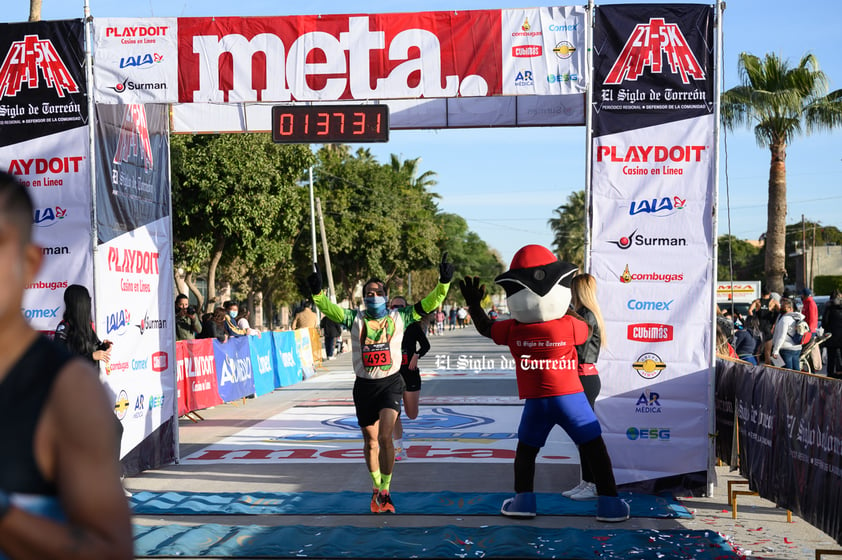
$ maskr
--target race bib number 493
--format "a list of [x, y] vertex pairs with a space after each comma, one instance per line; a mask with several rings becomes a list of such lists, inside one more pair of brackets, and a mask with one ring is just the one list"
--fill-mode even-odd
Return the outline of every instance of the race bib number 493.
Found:
[[363, 346], [362, 351], [362, 362], [365, 367], [376, 367], [391, 366], [391, 351], [388, 343], [374, 343]]

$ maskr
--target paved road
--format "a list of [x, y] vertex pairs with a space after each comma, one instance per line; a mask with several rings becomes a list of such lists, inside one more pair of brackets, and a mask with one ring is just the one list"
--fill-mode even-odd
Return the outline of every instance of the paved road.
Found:
[[[338, 431], [346, 427], [343, 418], [349, 410], [353, 376], [350, 369], [350, 355], [346, 353], [320, 367], [317, 377], [261, 397], [202, 411], [203, 422], [180, 419], [181, 463], [126, 479], [129, 490], [227, 492], [370, 491], [370, 480], [362, 459], [332, 460], [340, 447], [359, 448], [359, 442], [319, 442], [298, 447], [312, 453], [312, 460], [293, 461], [264, 454], [264, 460], [242, 461], [243, 449], [272, 449], [272, 438], [278, 437], [282, 448], [290, 448], [290, 441], [282, 435], [291, 429], [305, 434], [328, 417], [335, 417]], [[621, 525], [623, 529], [651, 529], [666, 530], [678, 528], [713, 530], [733, 538], [734, 543], [760, 558], [791, 559], [813, 559], [815, 548], [841, 549], [831, 538], [799, 519], [787, 524], [785, 512], [757, 497], [741, 497], [738, 520], [733, 520], [725, 495], [726, 480], [739, 478], [725, 467], [718, 467], [719, 482], [712, 497], [686, 498], [683, 503], [696, 514], [693, 520], [634, 518]], [[419, 365], [425, 374], [422, 389], [422, 414], [438, 406], [482, 402], [488, 415], [501, 418], [510, 411], [519, 411], [513, 370], [503, 360], [507, 354], [470, 328], [430, 338], [432, 349]], [[398, 463], [393, 480], [393, 492], [419, 491], [502, 492], [511, 490], [513, 475], [511, 461], [463, 460], [436, 460], [426, 457]], [[476, 526], [526, 523], [539, 527], [558, 527], [560, 518], [566, 528], [605, 529], [606, 525], [586, 517], [539, 517], [530, 521], [513, 520], [499, 516], [380, 516], [368, 515], [268, 516], [215, 516], [211, 521], [222, 524], [353, 526], [367, 527], [451, 525]], [[578, 483], [578, 467], [572, 459], [539, 462], [536, 474], [536, 492], [556, 492]], [[209, 523], [207, 516], [135, 517], [138, 524], [183, 523]], [[562, 434], [557, 435], [553, 448], [558, 456], [575, 456]], [[410, 451], [418, 444], [416, 455], [429, 454], [424, 444], [410, 440]], [[456, 443], [443, 441], [433, 447], [453, 450]], [[224, 457], [221, 461], [197, 460], [203, 457]]]

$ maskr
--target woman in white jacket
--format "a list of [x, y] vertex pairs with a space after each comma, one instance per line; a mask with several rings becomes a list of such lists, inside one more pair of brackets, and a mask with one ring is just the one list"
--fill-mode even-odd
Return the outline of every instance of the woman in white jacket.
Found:
[[788, 298], [782, 298], [780, 303], [781, 307], [781, 314], [776, 323], [773, 330], [771, 355], [773, 359], [783, 359], [783, 367], [797, 371], [800, 371], [801, 338], [804, 333], [798, 331], [798, 325], [805, 319], [802, 314], [794, 310], [793, 302]]

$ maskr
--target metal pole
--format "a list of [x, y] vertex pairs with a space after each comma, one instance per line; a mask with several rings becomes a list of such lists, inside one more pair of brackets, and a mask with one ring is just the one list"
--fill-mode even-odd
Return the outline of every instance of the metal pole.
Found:
[[[720, 118], [723, 64], [723, 22], [722, 17], [725, 7], [724, 1], [716, 0], [714, 19], [715, 31], [714, 88], [714, 143], [715, 151], [713, 177], [714, 181], [712, 223], [712, 249], [710, 309], [712, 318], [710, 328], [711, 350], [710, 348], [711, 364], [708, 379], [708, 387], [709, 423], [708, 434], [716, 434], [715, 399], [716, 328], [716, 276], [718, 268], [718, 244], [717, 240], [718, 222], [720, 158]], [[716, 453], [715, 438], [708, 436], [708, 496], [714, 496], [714, 483], [716, 479], [715, 462]]]
[[312, 258], [314, 272], [317, 268], [317, 246], [316, 235], [315, 212], [314, 196], [313, 173], [313, 168], [312, 165], [309, 169], [309, 193], [310, 203], [311, 225]]
[[593, 83], [593, 24], [594, 4], [593, 0], [588, 0], [585, 29], [586, 51], [586, 70], [588, 78], [586, 85], [585, 100], [586, 141], [585, 160], [585, 195], [584, 208], [585, 212], [584, 219], [584, 249], [583, 272], [590, 272], [591, 250], [591, 228], [592, 210], [591, 203], [592, 191], [591, 187], [592, 177], [592, 149], [593, 145], [592, 124]]

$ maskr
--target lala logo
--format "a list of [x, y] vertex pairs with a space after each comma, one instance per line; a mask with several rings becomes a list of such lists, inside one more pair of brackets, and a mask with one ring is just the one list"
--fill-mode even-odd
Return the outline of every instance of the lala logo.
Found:
[[66, 217], [67, 210], [57, 206], [56, 207], [38, 208], [34, 210], [33, 222], [36, 227], [49, 227]]

